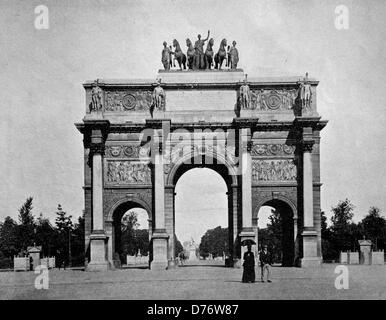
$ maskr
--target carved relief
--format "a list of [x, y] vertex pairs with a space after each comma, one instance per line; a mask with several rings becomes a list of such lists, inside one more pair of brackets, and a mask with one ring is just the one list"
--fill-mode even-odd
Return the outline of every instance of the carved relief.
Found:
[[289, 160], [253, 160], [252, 167], [252, 181], [296, 181], [297, 175], [297, 169], [293, 159]]
[[137, 145], [109, 145], [111, 146], [107, 146], [107, 156], [116, 157], [140, 158], [145, 158], [149, 157], [149, 149], [148, 147], [144, 147]]
[[144, 184], [151, 184], [151, 170], [148, 164], [143, 162], [121, 161], [106, 161], [105, 180], [107, 184]]
[[170, 161], [175, 164], [179, 159], [188, 154], [199, 155], [212, 154], [216, 155], [216, 154], [220, 155], [226, 159], [231, 162], [236, 162], [235, 151], [236, 147], [232, 146], [226, 146], [220, 143], [216, 145], [208, 144], [178, 144], [172, 147], [172, 150], [170, 154]]
[[295, 146], [283, 144], [254, 144], [251, 152], [252, 156], [270, 156], [275, 155], [280, 156], [293, 155], [295, 150]]
[[256, 89], [251, 91], [251, 109], [254, 109], [264, 111], [269, 110], [267, 111], [274, 110], [288, 110], [292, 109], [295, 105], [295, 101], [297, 97], [298, 89], [283, 90], [285, 89], [277, 90], [270, 90]]
[[[107, 91], [106, 96], [105, 111], [149, 111], [153, 103], [153, 94], [150, 90], [140, 91]], [[165, 99], [163, 99], [163, 104], [165, 103]]]

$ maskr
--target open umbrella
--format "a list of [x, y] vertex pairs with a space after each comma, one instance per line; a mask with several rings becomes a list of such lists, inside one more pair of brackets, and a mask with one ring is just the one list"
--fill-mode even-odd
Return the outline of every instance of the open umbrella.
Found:
[[243, 240], [241, 243], [242, 246], [253, 245], [257, 244], [256, 243], [254, 240], [250, 239], [245, 239], [247, 240]]

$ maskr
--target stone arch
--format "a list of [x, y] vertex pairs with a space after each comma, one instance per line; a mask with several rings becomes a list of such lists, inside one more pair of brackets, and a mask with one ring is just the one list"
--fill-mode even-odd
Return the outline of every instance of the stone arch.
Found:
[[[113, 203], [108, 212], [105, 222], [105, 230], [108, 237], [108, 259], [110, 263], [113, 268], [120, 268], [121, 264], [120, 258], [116, 256], [117, 249], [116, 245], [120, 243], [121, 235], [117, 228], [117, 224], [121, 219], [124, 213], [131, 209], [136, 208], [140, 208], [144, 209], [147, 213], [150, 224], [151, 224], [152, 214], [151, 208], [148, 203], [144, 200], [138, 197], [133, 197], [125, 197], [118, 200]], [[151, 227], [149, 224], [149, 238], [151, 234]], [[150, 253], [149, 259], [151, 259], [151, 251]]]
[[[199, 155], [210, 157], [217, 160], [221, 164], [225, 166], [228, 170], [228, 174], [231, 178], [231, 185], [237, 185], [237, 167], [222, 155], [207, 149], [206, 149], [204, 153], [196, 152], [192, 150], [188, 153], [183, 155], [176, 163], [172, 164], [171, 168], [167, 176], [166, 181], [166, 185], [174, 185], [175, 181], [175, 176], [180, 166], [190, 159], [191, 159]], [[207, 165], [204, 164], [196, 166], [201, 166], [205, 167]], [[223, 176], [222, 174], [219, 175]]]
[[285, 196], [281, 195], [271, 195], [261, 198], [255, 207], [253, 211], [253, 219], [256, 219], [259, 211], [261, 207], [265, 205], [267, 203], [276, 200], [282, 201], [290, 207], [293, 213], [293, 218], [298, 220], [298, 216], [297, 207], [293, 202], [293, 201]]
[[[147, 211], [149, 218], [149, 220], [152, 216], [152, 211], [150, 206], [145, 200], [135, 197], [127, 197], [116, 201], [112, 205], [109, 210], [106, 218], [106, 222], [113, 222], [114, 218], [114, 214], [118, 208], [126, 203], [128, 203], [137, 204], [137, 208], [138, 207], [142, 208]], [[131, 206], [133, 208], [136, 206]]]
[[299, 255], [298, 240], [297, 236], [298, 232], [298, 217], [296, 205], [294, 204], [292, 200], [283, 195], [273, 195], [275, 194], [261, 198], [253, 211], [253, 224], [256, 231], [256, 237], [258, 233], [258, 214], [262, 206], [269, 206], [274, 208], [278, 211], [282, 218], [282, 239], [281, 260], [282, 266], [294, 266], [298, 265]]

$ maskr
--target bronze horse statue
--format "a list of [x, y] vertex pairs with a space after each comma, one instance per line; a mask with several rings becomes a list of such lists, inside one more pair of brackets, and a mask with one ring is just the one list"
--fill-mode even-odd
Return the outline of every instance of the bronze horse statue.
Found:
[[173, 47], [175, 48], [174, 53], [175, 58], [177, 61], [179, 65], [180, 70], [182, 70], [182, 65], [184, 70], [185, 68], [186, 70], [186, 56], [182, 51], [178, 41], [175, 38], [173, 41]]
[[227, 55], [226, 49], [225, 49], [227, 45], [227, 40], [225, 39], [223, 39], [220, 44], [219, 50], [218, 51], [214, 57], [215, 65], [215, 69], [221, 69], [222, 64]]
[[192, 43], [190, 39], [186, 39], [186, 44], [188, 48], [187, 53], [187, 62], [189, 70], [194, 68], [195, 58], [195, 50]]
[[211, 69], [211, 67], [213, 64], [213, 57], [214, 53], [213, 50], [214, 40], [215, 39], [211, 38], [208, 43], [207, 46], [205, 53], [205, 68], [207, 69]]

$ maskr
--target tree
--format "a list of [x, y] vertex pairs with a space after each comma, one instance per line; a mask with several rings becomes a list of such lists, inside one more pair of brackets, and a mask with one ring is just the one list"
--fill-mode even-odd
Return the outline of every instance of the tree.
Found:
[[53, 240], [55, 240], [57, 235], [56, 231], [47, 218], [44, 218], [42, 214], [40, 214], [37, 220], [36, 227], [36, 233], [35, 237], [37, 246], [38, 245], [42, 245], [43, 256], [50, 256], [55, 254], [55, 251], [56, 245]]
[[17, 224], [11, 217], [7, 216], [4, 221], [4, 222], [0, 224], [0, 252], [1, 252], [7, 257], [11, 257], [15, 255], [19, 252], [19, 247], [17, 241]]
[[386, 235], [386, 219], [380, 215], [380, 209], [376, 207], [371, 207], [368, 213], [362, 220], [359, 225], [363, 235], [368, 239], [372, 241], [375, 250], [384, 249], [385, 245]]
[[324, 260], [334, 260], [339, 254], [335, 249], [333, 243], [333, 238], [332, 233], [330, 229], [327, 225], [327, 218], [324, 211], [322, 211], [321, 214], [321, 227], [322, 249], [322, 256]]
[[181, 243], [178, 239], [175, 233], [174, 235], [175, 251], [175, 257], [178, 257], [180, 253], [184, 251], [183, 245]]
[[223, 256], [224, 252], [227, 254], [229, 253], [229, 245], [228, 232], [228, 228], [221, 228], [221, 225], [213, 229], [210, 229], [202, 236], [199, 248], [199, 252], [201, 256], [206, 257], [211, 254], [215, 257], [219, 256]]
[[273, 209], [271, 211], [271, 215], [268, 217], [269, 221], [267, 224], [267, 230], [268, 236], [270, 240], [267, 244], [270, 248], [271, 253], [275, 262], [282, 262], [283, 247], [283, 243], [282, 216], [277, 210]]
[[122, 217], [121, 226], [121, 232], [122, 230], [121, 239], [121, 251], [120, 249], [121, 257], [121, 261], [125, 261], [127, 255], [137, 255], [140, 251], [141, 255], [146, 255], [149, 251], [149, 231], [146, 229], [139, 229], [140, 225], [138, 221], [137, 213], [134, 211], [130, 211]]
[[17, 242], [19, 250], [27, 250], [27, 247], [34, 245], [35, 239], [35, 220], [31, 210], [33, 209], [32, 205], [33, 197], [28, 197], [25, 202], [19, 210], [19, 214], [18, 216], [19, 220], [19, 224], [17, 228]]
[[71, 248], [70, 244], [71, 240], [71, 233], [73, 229], [72, 216], [67, 214], [62, 208], [60, 204], [58, 204], [56, 215], [55, 223], [57, 231], [57, 249], [59, 250], [58, 257], [61, 262], [67, 262], [67, 264], [71, 264]]
[[333, 239], [334, 246], [337, 252], [344, 250], [351, 250], [355, 244], [355, 240], [353, 236], [353, 224], [352, 222], [354, 205], [347, 198], [343, 201], [339, 201], [336, 207], [332, 207], [333, 215], [331, 219], [332, 224], [331, 228]]

